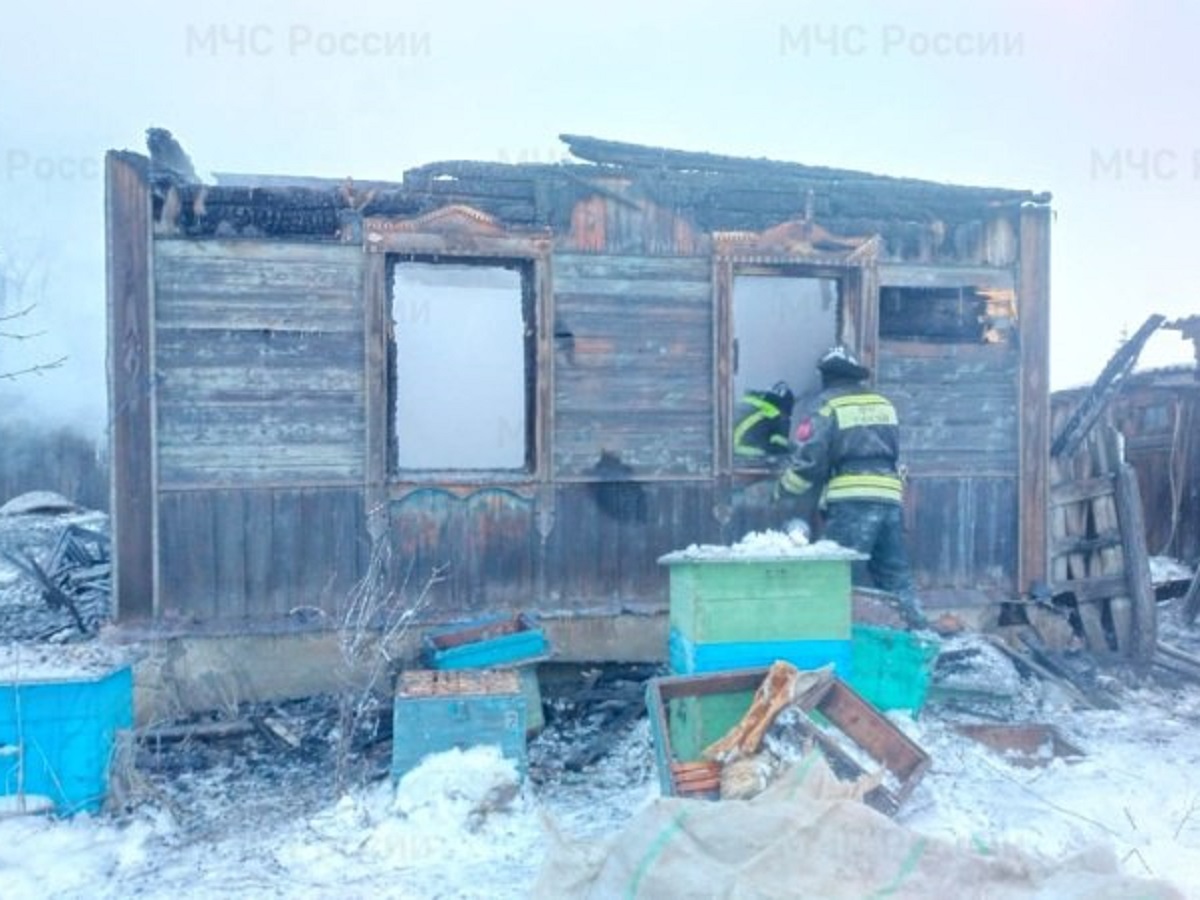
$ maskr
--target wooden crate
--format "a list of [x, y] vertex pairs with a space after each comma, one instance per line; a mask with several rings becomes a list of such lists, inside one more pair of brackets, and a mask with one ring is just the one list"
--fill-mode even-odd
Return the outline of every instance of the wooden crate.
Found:
[[851, 624], [851, 560], [845, 556], [695, 559], [683, 554], [669, 554], [659, 560], [669, 567], [670, 627], [694, 644], [816, 640], [849, 640]]
[[516, 670], [465, 670], [457, 671], [409, 670], [398, 676], [393, 718], [393, 749], [391, 773], [396, 780], [420, 763], [424, 756], [456, 748], [465, 749], [479, 745], [497, 745], [503, 755], [513, 760], [523, 776], [527, 767], [526, 740], [527, 705]]
[[701, 761], [701, 753], [708, 746], [719, 739], [741, 720], [753, 700], [754, 688], [702, 696], [684, 696], [673, 699], [668, 705], [667, 731], [673, 756], [671, 761], [682, 763], [697, 763]]
[[527, 708], [526, 726], [530, 734], [540, 731], [545, 724], [537, 665], [549, 658], [549, 645], [544, 633], [527, 614], [492, 616], [428, 631], [422, 638], [422, 658], [429, 668], [439, 670], [456, 670], [490, 668], [515, 668], [518, 673]]
[[426, 663], [431, 668], [443, 670], [492, 667], [528, 663], [545, 657], [548, 652], [548, 644], [543, 632], [525, 613], [513, 615], [492, 616], [428, 631], [423, 638], [423, 652]]
[[[930, 758], [924, 751], [850, 687], [836, 677], [810, 699], [807, 709], [811, 723], [807, 733], [818, 743], [835, 773], [841, 778], [854, 778], [867, 773], [862, 762], [865, 758], [886, 770], [883, 783], [865, 795], [864, 801], [889, 816], [894, 814], [929, 768]], [[679, 763], [696, 762], [681, 757], [672, 732], [672, 707], [681, 703], [701, 708], [705, 701], [722, 703], [721, 715], [730, 716], [729, 697], [745, 697], [738, 717], [749, 709], [753, 694], [768, 673], [766, 667], [752, 670], [654, 678], [647, 685], [647, 703], [655, 746], [656, 766], [663, 795], [680, 796]]]

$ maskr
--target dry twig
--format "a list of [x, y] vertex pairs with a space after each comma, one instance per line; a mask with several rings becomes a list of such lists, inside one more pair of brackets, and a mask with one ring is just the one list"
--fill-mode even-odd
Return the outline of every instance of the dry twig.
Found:
[[335, 766], [336, 787], [339, 791], [344, 788], [352, 741], [357, 730], [377, 704], [380, 688], [394, 675], [392, 648], [400, 645], [418, 615], [429, 603], [433, 587], [445, 579], [447, 566], [435, 567], [415, 597], [410, 600], [408, 588], [414, 569], [411, 562], [398, 588], [391, 587], [391, 549], [387, 539], [378, 539], [374, 542], [366, 573], [348, 594], [339, 616], [339, 648], [347, 685], [339, 700], [339, 726]]

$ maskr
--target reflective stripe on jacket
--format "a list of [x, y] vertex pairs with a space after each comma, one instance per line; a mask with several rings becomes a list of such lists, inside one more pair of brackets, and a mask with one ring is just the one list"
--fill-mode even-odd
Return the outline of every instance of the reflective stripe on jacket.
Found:
[[830, 388], [819, 396], [817, 411], [796, 429], [800, 443], [780, 480], [780, 488], [791, 493], [803, 493], [813, 484], [824, 485], [821, 502], [848, 500], [869, 500], [902, 503], [902, 482], [897, 470], [899, 451], [899, 425], [894, 405], [883, 396], [853, 384]]
[[742, 398], [742, 405], [747, 410], [737, 422], [734, 431], [734, 453], [740, 456], [762, 456], [785, 453], [789, 450], [788, 426], [790, 411], [786, 413], [775, 403], [760, 394], [749, 392]]

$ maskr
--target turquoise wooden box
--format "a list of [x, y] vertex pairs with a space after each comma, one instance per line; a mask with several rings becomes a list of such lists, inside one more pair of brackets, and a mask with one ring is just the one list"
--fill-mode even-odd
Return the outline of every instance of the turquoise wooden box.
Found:
[[523, 778], [527, 768], [526, 735], [527, 704], [521, 690], [519, 674], [514, 670], [489, 670], [450, 671], [410, 670], [398, 676], [393, 718], [393, 749], [391, 775], [397, 780], [431, 754], [482, 745], [497, 745], [503, 756], [512, 759]]
[[442, 627], [428, 631], [423, 638], [423, 650], [426, 663], [432, 668], [444, 670], [491, 667], [527, 662], [547, 655], [548, 644], [543, 631], [524, 613], [515, 615], [501, 615], [482, 618], [471, 622]]
[[107, 796], [109, 772], [117, 731], [133, 727], [132, 670], [127, 664], [93, 677], [84, 678], [6, 681], [0, 684], [0, 795], [12, 796], [14, 803], [47, 801], [58, 815], [100, 811]]
[[446, 626], [428, 631], [423, 637], [422, 657], [429, 668], [439, 670], [455, 670], [516, 667], [527, 706], [526, 726], [531, 733], [540, 731], [545, 724], [537, 665], [549, 657], [549, 645], [544, 633], [527, 614], [501, 615], [486, 617], [462, 624]]
[[692, 674], [769, 666], [777, 660], [784, 660], [801, 669], [816, 669], [832, 663], [838, 676], [848, 680], [853, 672], [854, 650], [852, 640], [770, 640], [731, 642], [700, 643], [692, 642], [672, 627], [669, 636], [669, 663], [672, 674]]
[[909, 710], [915, 719], [923, 708], [929, 688], [934, 663], [940, 650], [940, 641], [901, 630], [865, 625], [856, 625], [853, 630], [853, 676], [849, 682], [865, 699], [881, 710]]

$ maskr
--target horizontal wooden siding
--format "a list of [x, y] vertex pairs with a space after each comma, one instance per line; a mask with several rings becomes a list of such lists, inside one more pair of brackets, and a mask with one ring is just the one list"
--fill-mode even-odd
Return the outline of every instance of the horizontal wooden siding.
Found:
[[361, 480], [364, 474], [364, 328], [361, 248], [349, 246], [245, 241], [159, 241], [155, 245], [155, 345], [158, 469], [159, 487], [223, 484], [297, 484]]
[[594, 477], [603, 452], [627, 468], [606, 477], [696, 476], [711, 473], [713, 466], [713, 398], [711, 262], [706, 258], [611, 256], [562, 254], [554, 256], [554, 473], [561, 477]]

